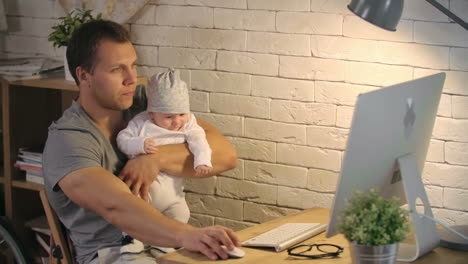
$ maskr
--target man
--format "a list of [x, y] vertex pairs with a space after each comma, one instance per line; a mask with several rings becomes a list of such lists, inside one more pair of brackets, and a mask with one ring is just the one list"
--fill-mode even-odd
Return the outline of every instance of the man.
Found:
[[[77, 260], [80, 264], [97, 263], [156, 263], [148, 252], [141, 253], [141, 262], [132, 254], [120, 255], [120, 247], [131, 241], [122, 235], [122, 231], [135, 238], [151, 245], [167, 247], [183, 247], [189, 250], [201, 252], [211, 259], [227, 259], [227, 253], [219, 246], [224, 245], [230, 250], [239, 245], [239, 240], [231, 229], [219, 226], [197, 228], [178, 222], [163, 215], [146, 202], [149, 186], [160, 170], [176, 176], [193, 176], [193, 158], [185, 144], [161, 146], [157, 154], [142, 155], [125, 163], [125, 157], [116, 147], [115, 137], [121, 129], [127, 127], [126, 112], [132, 105], [137, 82], [136, 65], [137, 57], [127, 31], [120, 25], [111, 21], [99, 20], [83, 24], [73, 35], [67, 50], [67, 57], [71, 72], [79, 88], [79, 97], [58, 121], [50, 126], [44, 154], [43, 164], [48, 198], [61, 221], [65, 225], [76, 248]], [[236, 154], [231, 144], [215, 129], [205, 122], [199, 120], [200, 125], [205, 128], [208, 140], [213, 151], [213, 174], [235, 167]]]

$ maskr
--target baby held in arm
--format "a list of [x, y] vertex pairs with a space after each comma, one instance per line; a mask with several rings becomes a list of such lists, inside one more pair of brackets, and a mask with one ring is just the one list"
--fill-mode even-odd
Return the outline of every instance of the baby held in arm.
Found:
[[[144, 154], [158, 154], [158, 146], [170, 144], [187, 143], [190, 150], [194, 156], [194, 168], [196, 175], [201, 176], [209, 174], [212, 170], [211, 157], [212, 152], [206, 138], [205, 131], [197, 123], [195, 116], [190, 112], [188, 88], [185, 82], [181, 80], [178, 70], [170, 69], [168, 71], [153, 75], [150, 79], [148, 89], [148, 105], [147, 110], [135, 116], [129, 123], [127, 127], [118, 134], [117, 141], [119, 148], [130, 158]], [[186, 224], [190, 217], [190, 212], [186, 202], [183, 184], [183, 178], [160, 172], [150, 187], [149, 192], [150, 203], [163, 214]]]

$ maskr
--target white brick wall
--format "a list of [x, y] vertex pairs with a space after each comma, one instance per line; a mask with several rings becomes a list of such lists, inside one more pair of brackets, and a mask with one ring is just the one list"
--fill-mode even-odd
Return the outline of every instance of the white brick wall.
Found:
[[273, 142], [262, 141], [243, 138], [233, 138], [232, 141], [237, 150], [239, 158], [243, 159], [268, 162], [275, 163], [276, 161], [276, 144]]
[[133, 24], [131, 27], [131, 37], [134, 44], [149, 45], [156, 46], [163, 46], [182, 47], [186, 46], [188, 41], [187, 36], [189, 30], [185, 28], [170, 27], [150, 25]]
[[[382, 41], [359, 39], [355, 39], [344, 37], [314, 35], [311, 39], [312, 54], [318, 57], [333, 58], [338, 59], [358, 61], [377, 62], [386, 64], [419, 66], [419, 67], [439, 69], [449, 69], [449, 47], [445, 47], [408, 43], [386, 42]], [[433, 54], [433, 56], [426, 56], [427, 52]]]
[[[428, 44], [443, 45], [461, 47], [468, 47], [468, 36], [465, 30], [460, 26], [456, 24], [444, 23], [422, 22], [416, 21], [414, 24], [414, 41], [417, 43]], [[434, 30], [438, 32], [438, 34], [433, 34]]]
[[251, 161], [245, 161], [245, 180], [276, 185], [295, 187], [304, 187], [307, 182], [307, 169], [298, 167], [282, 165], [283, 164], [274, 164], [261, 162]]
[[236, 94], [250, 95], [251, 91], [251, 76], [246, 74], [230, 73], [214, 71], [192, 71], [192, 79], [191, 88], [195, 90], [200, 90], [210, 92], [216, 92]]
[[431, 140], [427, 155], [427, 161], [434, 162], [444, 163], [444, 146], [445, 142], [443, 141], [435, 140]]
[[451, 48], [450, 51], [450, 69], [454, 70], [458, 70], [467, 71], [468, 69], [468, 48]]
[[310, 56], [310, 37], [306, 35], [288, 34], [275, 33], [259, 32], [249, 32], [248, 34], [247, 43], [248, 51], [255, 52], [263, 52], [275, 54], [293, 55], [302, 56]]
[[251, 30], [268, 31], [275, 31], [275, 12], [268, 11], [252, 10], [244, 10], [224, 9], [216, 8], [214, 11], [214, 28], [229, 29]]
[[[450, 224], [468, 224], [468, 135], [468, 33], [424, 0], [405, 1], [405, 8], [396, 32], [382, 30], [353, 15], [346, 7], [350, 0], [152, 0], [128, 24], [139, 58], [139, 73], [145, 75], [150, 75], [170, 66], [182, 69], [182, 76], [191, 88], [191, 107], [198, 117], [210, 122], [229, 138], [238, 150], [238, 168], [213, 178], [188, 180], [186, 184], [187, 199], [192, 211], [191, 223], [198, 226], [221, 224], [238, 229], [314, 206], [330, 207], [336, 186], [356, 100], [358, 94], [401, 82], [444, 71], [447, 75], [423, 174], [423, 180], [436, 217]], [[62, 56], [63, 49], [53, 49], [46, 37], [56, 18], [64, 14], [57, 0], [12, 0], [4, 2], [10, 30], [3, 37], [2, 56], [29, 55]], [[468, 19], [468, 5], [466, 0], [438, 0], [464, 19]]]
[[315, 103], [304, 103], [291, 101], [279, 100], [273, 100], [271, 103], [271, 119], [276, 121], [292, 123], [307, 124], [321, 125], [328, 126], [335, 124], [336, 106], [331, 104]]
[[465, 21], [467, 21], [468, 17], [468, 2], [465, 0], [452, 0], [450, 3], [450, 10]]
[[182, 5], [204, 6], [217, 7], [223, 7], [228, 8], [243, 9], [247, 8], [247, 0], [232, 0], [228, 1], [208, 0], [149, 0], [154, 4], [161, 4]]
[[310, 102], [314, 101], [314, 81], [307, 81], [287, 79], [271, 77], [256, 76], [252, 76], [252, 83], [251, 87], [253, 96], [257, 96], [278, 99], [284, 99], [298, 101], [303, 101]]
[[205, 69], [215, 69], [215, 64], [216, 52], [212, 50], [193, 49], [185, 48], [159, 47], [159, 66], [168, 67], [186, 68]]
[[278, 12], [276, 19], [276, 28], [279, 32], [292, 33], [318, 34], [323, 35], [342, 35], [342, 22], [343, 16], [334, 14], [297, 12]]
[[279, 0], [249, 0], [248, 3], [248, 8], [251, 9], [277, 10], [298, 11], [309, 11], [310, 9], [310, 0], [291, 0], [287, 1]]
[[246, 40], [247, 34], [245, 31], [229, 30], [200, 29], [193, 28], [189, 31], [188, 40], [188, 46], [195, 48], [202, 48], [224, 50], [235, 50], [244, 51], [246, 48]]
[[289, 144], [279, 143], [277, 146], [277, 159], [278, 163], [280, 163], [297, 166], [312, 168], [327, 169], [325, 170], [339, 171], [341, 164], [341, 158], [340, 151], [326, 149], [324, 148], [302, 146]]
[[301, 57], [281, 56], [280, 59], [279, 71], [279, 75], [283, 77], [297, 79], [317, 80], [338, 81], [345, 81], [346, 66], [346, 62], [344, 61], [329, 59], [324, 59], [312, 57]]
[[252, 53], [241, 52], [225, 51], [219, 51], [216, 62], [218, 70], [225, 71], [237, 72], [260, 75], [278, 76], [278, 69], [279, 59], [277, 55], [266, 54]]
[[[440, 12], [429, 3], [424, 3], [425, 0], [412, 0], [410, 1], [404, 1], [404, 8], [402, 16], [403, 19], [416, 20], [430, 21], [441, 22], [448, 22], [448, 17], [441, 12]], [[437, 0], [440, 4], [447, 8], [449, 7], [449, 0]]]
[[208, 7], [180, 6], [169, 6], [161, 5], [156, 8], [156, 25], [179, 26], [188, 27], [209, 28], [213, 28], [213, 9]]

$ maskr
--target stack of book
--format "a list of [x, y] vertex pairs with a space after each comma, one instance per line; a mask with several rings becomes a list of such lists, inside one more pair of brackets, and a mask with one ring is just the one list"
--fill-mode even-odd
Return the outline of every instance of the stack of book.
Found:
[[35, 58], [20, 58], [4, 59], [0, 59], [0, 76], [8, 80], [25, 79], [34, 79], [43, 77], [51, 75], [52, 76], [57, 73], [63, 74], [63, 62], [52, 58], [44, 58], [39, 57]]
[[15, 168], [16, 167], [26, 172], [26, 181], [40, 184], [44, 184], [44, 180], [42, 166], [42, 147], [37, 148], [20, 148], [19, 151], [18, 159], [15, 164]]

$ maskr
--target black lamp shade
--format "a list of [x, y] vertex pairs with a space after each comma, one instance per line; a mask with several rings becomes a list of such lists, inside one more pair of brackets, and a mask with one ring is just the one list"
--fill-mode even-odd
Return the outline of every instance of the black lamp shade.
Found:
[[348, 7], [353, 13], [367, 21], [377, 26], [390, 31], [395, 31], [402, 14], [404, 4], [402, 0], [352, 0]]

